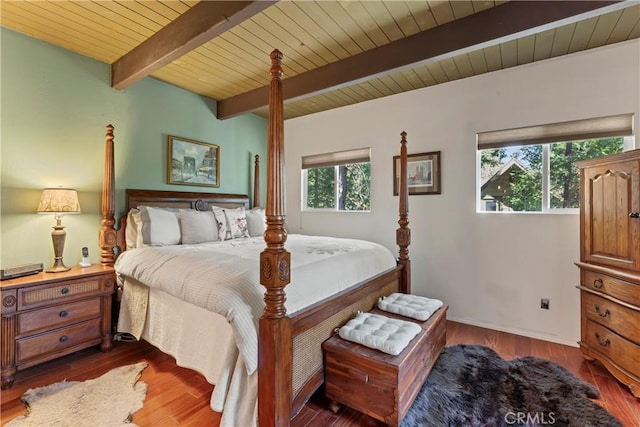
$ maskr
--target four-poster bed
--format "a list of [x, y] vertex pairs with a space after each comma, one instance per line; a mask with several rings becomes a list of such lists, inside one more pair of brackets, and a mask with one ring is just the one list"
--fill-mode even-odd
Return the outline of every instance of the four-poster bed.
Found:
[[[402, 132], [400, 153], [401, 165], [398, 228], [395, 233], [400, 255], [392, 265], [315, 302], [291, 310], [287, 304], [298, 283], [285, 290], [291, 279], [292, 266], [298, 258], [294, 258], [288, 250], [289, 245], [296, 246], [297, 240], [285, 232], [284, 183], [283, 109], [281, 53], [276, 50], [271, 54], [271, 80], [269, 106], [266, 203], [265, 208], [266, 228], [263, 235], [262, 250], [259, 256], [259, 283], [265, 288], [262, 313], [259, 319], [257, 346], [257, 368], [254, 383], [244, 378], [241, 388], [257, 394], [257, 417], [261, 426], [286, 426], [323, 382], [322, 342], [329, 338], [335, 328], [342, 325], [358, 311], [369, 311], [379, 298], [394, 292], [410, 293], [410, 263], [408, 252], [410, 233], [408, 216], [407, 163], [406, 134]], [[116, 265], [116, 254], [126, 248], [125, 221], [116, 231], [115, 226], [114, 138], [113, 128], [110, 124], [107, 128], [105, 156], [105, 175], [102, 199], [102, 222], [99, 240], [101, 248], [101, 264], [111, 266]], [[206, 193], [182, 193], [166, 191], [127, 190], [127, 211], [145, 205], [210, 211], [212, 206], [249, 208], [249, 200], [247, 196]], [[180, 304], [186, 304], [186, 310], [190, 311], [188, 303], [181, 302], [173, 295], [162, 295], [162, 291], [150, 290], [143, 294], [149, 301], [136, 301], [130, 306], [145, 309], [153, 304], [152, 299], [164, 298], [167, 316]], [[256, 155], [253, 203], [259, 205], [259, 165]], [[141, 334], [154, 344], [153, 320], [148, 322]], [[233, 351], [225, 350], [221, 358], [236, 357], [249, 365], [248, 357], [238, 357], [235, 347]], [[233, 347], [234, 335], [223, 331], [224, 336], [215, 338], [227, 342]], [[228, 383], [224, 387], [216, 382], [214, 395], [219, 387], [233, 389], [233, 378], [225, 377]], [[214, 329], [224, 329], [225, 318], [219, 318]], [[174, 347], [164, 351], [175, 356], [176, 347], [181, 345], [173, 342]], [[133, 287], [144, 288], [141, 284], [132, 279]]]

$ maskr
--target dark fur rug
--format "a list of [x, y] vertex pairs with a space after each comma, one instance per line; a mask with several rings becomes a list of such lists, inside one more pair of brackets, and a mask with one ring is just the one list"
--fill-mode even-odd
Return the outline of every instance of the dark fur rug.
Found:
[[505, 361], [494, 351], [484, 346], [468, 345], [458, 345], [445, 348], [401, 425], [402, 427], [489, 426], [543, 426], [548, 425], [586, 427], [622, 426], [619, 421], [590, 399], [600, 397], [597, 388], [576, 377], [562, 367], [549, 361], [533, 357], [526, 357]]

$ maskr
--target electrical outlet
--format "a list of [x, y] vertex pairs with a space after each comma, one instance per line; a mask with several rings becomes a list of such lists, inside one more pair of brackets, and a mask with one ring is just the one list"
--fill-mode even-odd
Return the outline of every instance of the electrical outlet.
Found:
[[550, 300], [545, 298], [542, 298], [540, 302], [540, 308], [543, 309], [549, 309]]

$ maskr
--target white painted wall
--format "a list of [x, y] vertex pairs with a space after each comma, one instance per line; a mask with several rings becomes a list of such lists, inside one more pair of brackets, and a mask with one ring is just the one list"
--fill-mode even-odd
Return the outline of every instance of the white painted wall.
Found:
[[[476, 213], [476, 132], [633, 112], [637, 130], [640, 113], [640, 41], [635, 40], [449, 83], [285, 121], [287, 200], [287, 227], [290, 233], [317, 234], [364, 238], [382, 243], [396, 252], [395, 237], [398, 198], [392, 195], [392, 157], [399, 153], [400, 132], [407, 131], [409, 153], [442, 151], [442, 195], [410, 196], [410, 225], [413, 241], [410, 248], [413, 272], [413, 293], [441, 299], [450, 305], [449, 319], [571, 345], [579, 339], [579, 272], [573, 263], [579, 259], [579, 214], [500, 214]], [[333, 213], [301, 212], [301, 156], [361, 147], [372, 147], [372, 211], [368, 213]], [[550, 299], [550, 310], [540, 310], [539, 305], [542, 297]]]

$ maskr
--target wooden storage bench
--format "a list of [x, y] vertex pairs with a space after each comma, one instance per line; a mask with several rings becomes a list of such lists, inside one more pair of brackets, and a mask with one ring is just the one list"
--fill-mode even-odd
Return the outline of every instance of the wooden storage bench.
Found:
[[343, 404], [393, 426], [398, 425], [407, 412], [445, 345], [446, 341], [446, 312], [448, 307], [444, 305], [425, 322], [415, 321], [409, 318], [374, 309], [372, 313], [417, 323], [422, 327], [422, 331], [413, 339], [401, 353], [395, 356], [343, 339], [336, 335], [326, 341], [323, 345], [325, 360], [325, 391], [328, 398], [336, 402]]

